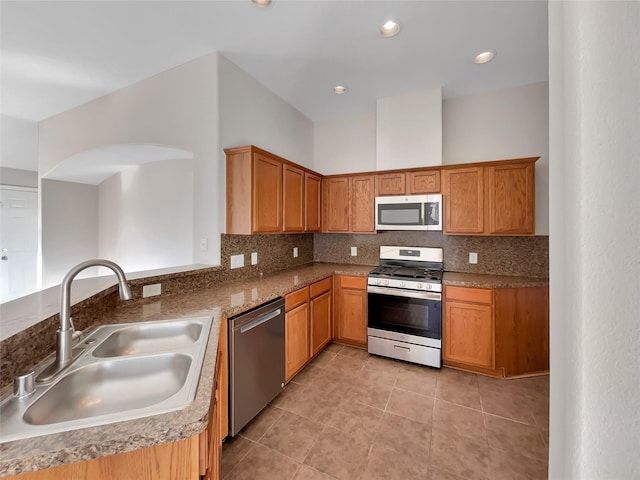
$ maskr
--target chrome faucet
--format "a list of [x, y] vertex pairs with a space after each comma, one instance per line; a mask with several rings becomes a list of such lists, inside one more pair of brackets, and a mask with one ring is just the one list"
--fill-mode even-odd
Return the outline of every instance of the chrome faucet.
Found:
[[113, 262], [108, 260], [98, 259], [84, 261], [72, 268], [64, 277], [61, 286], [61, 298], [60, 327], [57, 333], [57, 339], [56, 360], [50, 371], [43, 372], [44, 376], [39, 378], [40, 381], [46, 381], [59, 372], [72, 362], [73, 358], [72, 348], [74, 329], [70, 313], [71, 307], [70, 302], [71, 284], [75, 277], [83, 270], [90, 267], [99, 266], [110, 268], [117, 275], [119, 286], [119, 294], [122, 300], [129, 300], [133, 298], [131, 290], [128, 284], [124, 273], [120, 266]]

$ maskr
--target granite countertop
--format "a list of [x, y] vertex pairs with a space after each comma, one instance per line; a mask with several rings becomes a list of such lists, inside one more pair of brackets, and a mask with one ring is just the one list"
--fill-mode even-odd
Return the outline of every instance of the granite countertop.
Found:
[[176, 441], [197, 435], [206, 427], [208, 411], [211, 398], [221, 320], [335, 274], [366, 276], [374, 266], [316, 263], [258, 277], [217, 284], [209, 288], [183, 294], [161, 297], [156, 301], [126, 305], [105, 313], [102, 324], [122, 323], [205, 316], [212, 316], [214, 321], [211, 330], [194, 401], [187, 407], [178, 411], [127, 421], [9, 442], [0, 445], [0, 476], [7, 476], [86, 460]]
[[549, 283], [548, 279], [544, 278], [492, 275], [469, 273], [449, 272], [445, 272], [443, 276], [443, 285], [470, 287], [497, 288], [513, 288], [536, 287], [548, 287]]

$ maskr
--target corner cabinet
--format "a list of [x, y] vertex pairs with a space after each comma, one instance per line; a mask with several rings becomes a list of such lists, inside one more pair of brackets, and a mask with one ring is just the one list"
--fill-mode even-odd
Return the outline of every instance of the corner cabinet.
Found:
[[360, 347], [367, 347], [367, 278], [357, 276], [335, 275], [335, 288], [334, 295], [335, 299], [334, 318], [334, 340], [338, 342]]
[[539, 157], [509, 160], [443, 169], [444, 234], [482, 235], [535, 235], [535, 162]]
[[288, 383], [314, 357], [324, 349], [331, 342], [332, 294], [332, 278], [330, 277], [285, 295], [285, 378]]
[[320, 175], [285, 159], [253, 146], [225, 149], [226, 157], [226, 199], [227, 207], [226, 234], [257, 234], [298, 233], [309, 231], [320, 231]]
[[375, 233], [374, 213], [375, 175], [351, 175], [347, 176], [324, 177], [322, 181], [323, 189], [323, 232], [356, 233]]
[[549, 368], [549, 293], [547, 287], [483, 288], [451, 286], [446, 285], [444, 297], [443, 341], [443, 360], [446, 365], [483, 374], [500, 377], [509, 377], [548, 372]]

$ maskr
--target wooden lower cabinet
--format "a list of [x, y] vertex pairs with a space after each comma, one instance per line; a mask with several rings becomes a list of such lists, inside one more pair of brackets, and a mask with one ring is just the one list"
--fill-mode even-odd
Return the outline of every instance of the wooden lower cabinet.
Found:
[[332, 334], [331, 326], [332, 316], [332, 278], [330, 277], [293, 292], [285, 296], [285, 351], [286, 365], [285, 372], [286, 382], [288, 382], [331, 342]]
[[549, 368], [549, 308], [547, 287], [499, 288], [492, 289], [450, 286], [445, 286], [445, 294], [443, 327], [443, 360], [446, 365], [493, 376], [506, 377], [548, 372]]
[[363, 347], [367, 347], [367, 278], [355, 276], [335, 275], [335, 289], [334, 296], [335, 300], [334, 315], [334, 339], [338, 342], [349, 344], [354, 346]]
[[309, 288], [305, 287], [285, 296], [285, 360], [286, 364], [285, 373], [285, 378], [287, 382], [305, 366], [310, 357], [309, 336]]

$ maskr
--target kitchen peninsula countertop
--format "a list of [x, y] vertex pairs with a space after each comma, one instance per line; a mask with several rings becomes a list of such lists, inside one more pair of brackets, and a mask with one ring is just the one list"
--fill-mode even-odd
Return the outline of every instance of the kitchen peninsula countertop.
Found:
[[197, 435], [206, 427], [208, 411], [211, 398], [221, 320], [335, 274], [366, 276], [374, 266], [338, 264], [314, 263], [257, 277], [221, 283], [197, 291], [138, 302], [105, 312], [102, 321], [95, 325], [205, 316], [212, 316], [213, 320], [195, 399], [188, 407], [178, 411], [132, 420], [9, 442], [0, 445], [0, 477], [48, 468], [177, 441]]
[[445, 272], [443, 276], [443, 285], [486, 288], [515, 288], [538, 287], [548, 287], [549, 283], [548, 279], [544, 278], [528, 277], [493, 275], [471, 273], [449, 272]]

